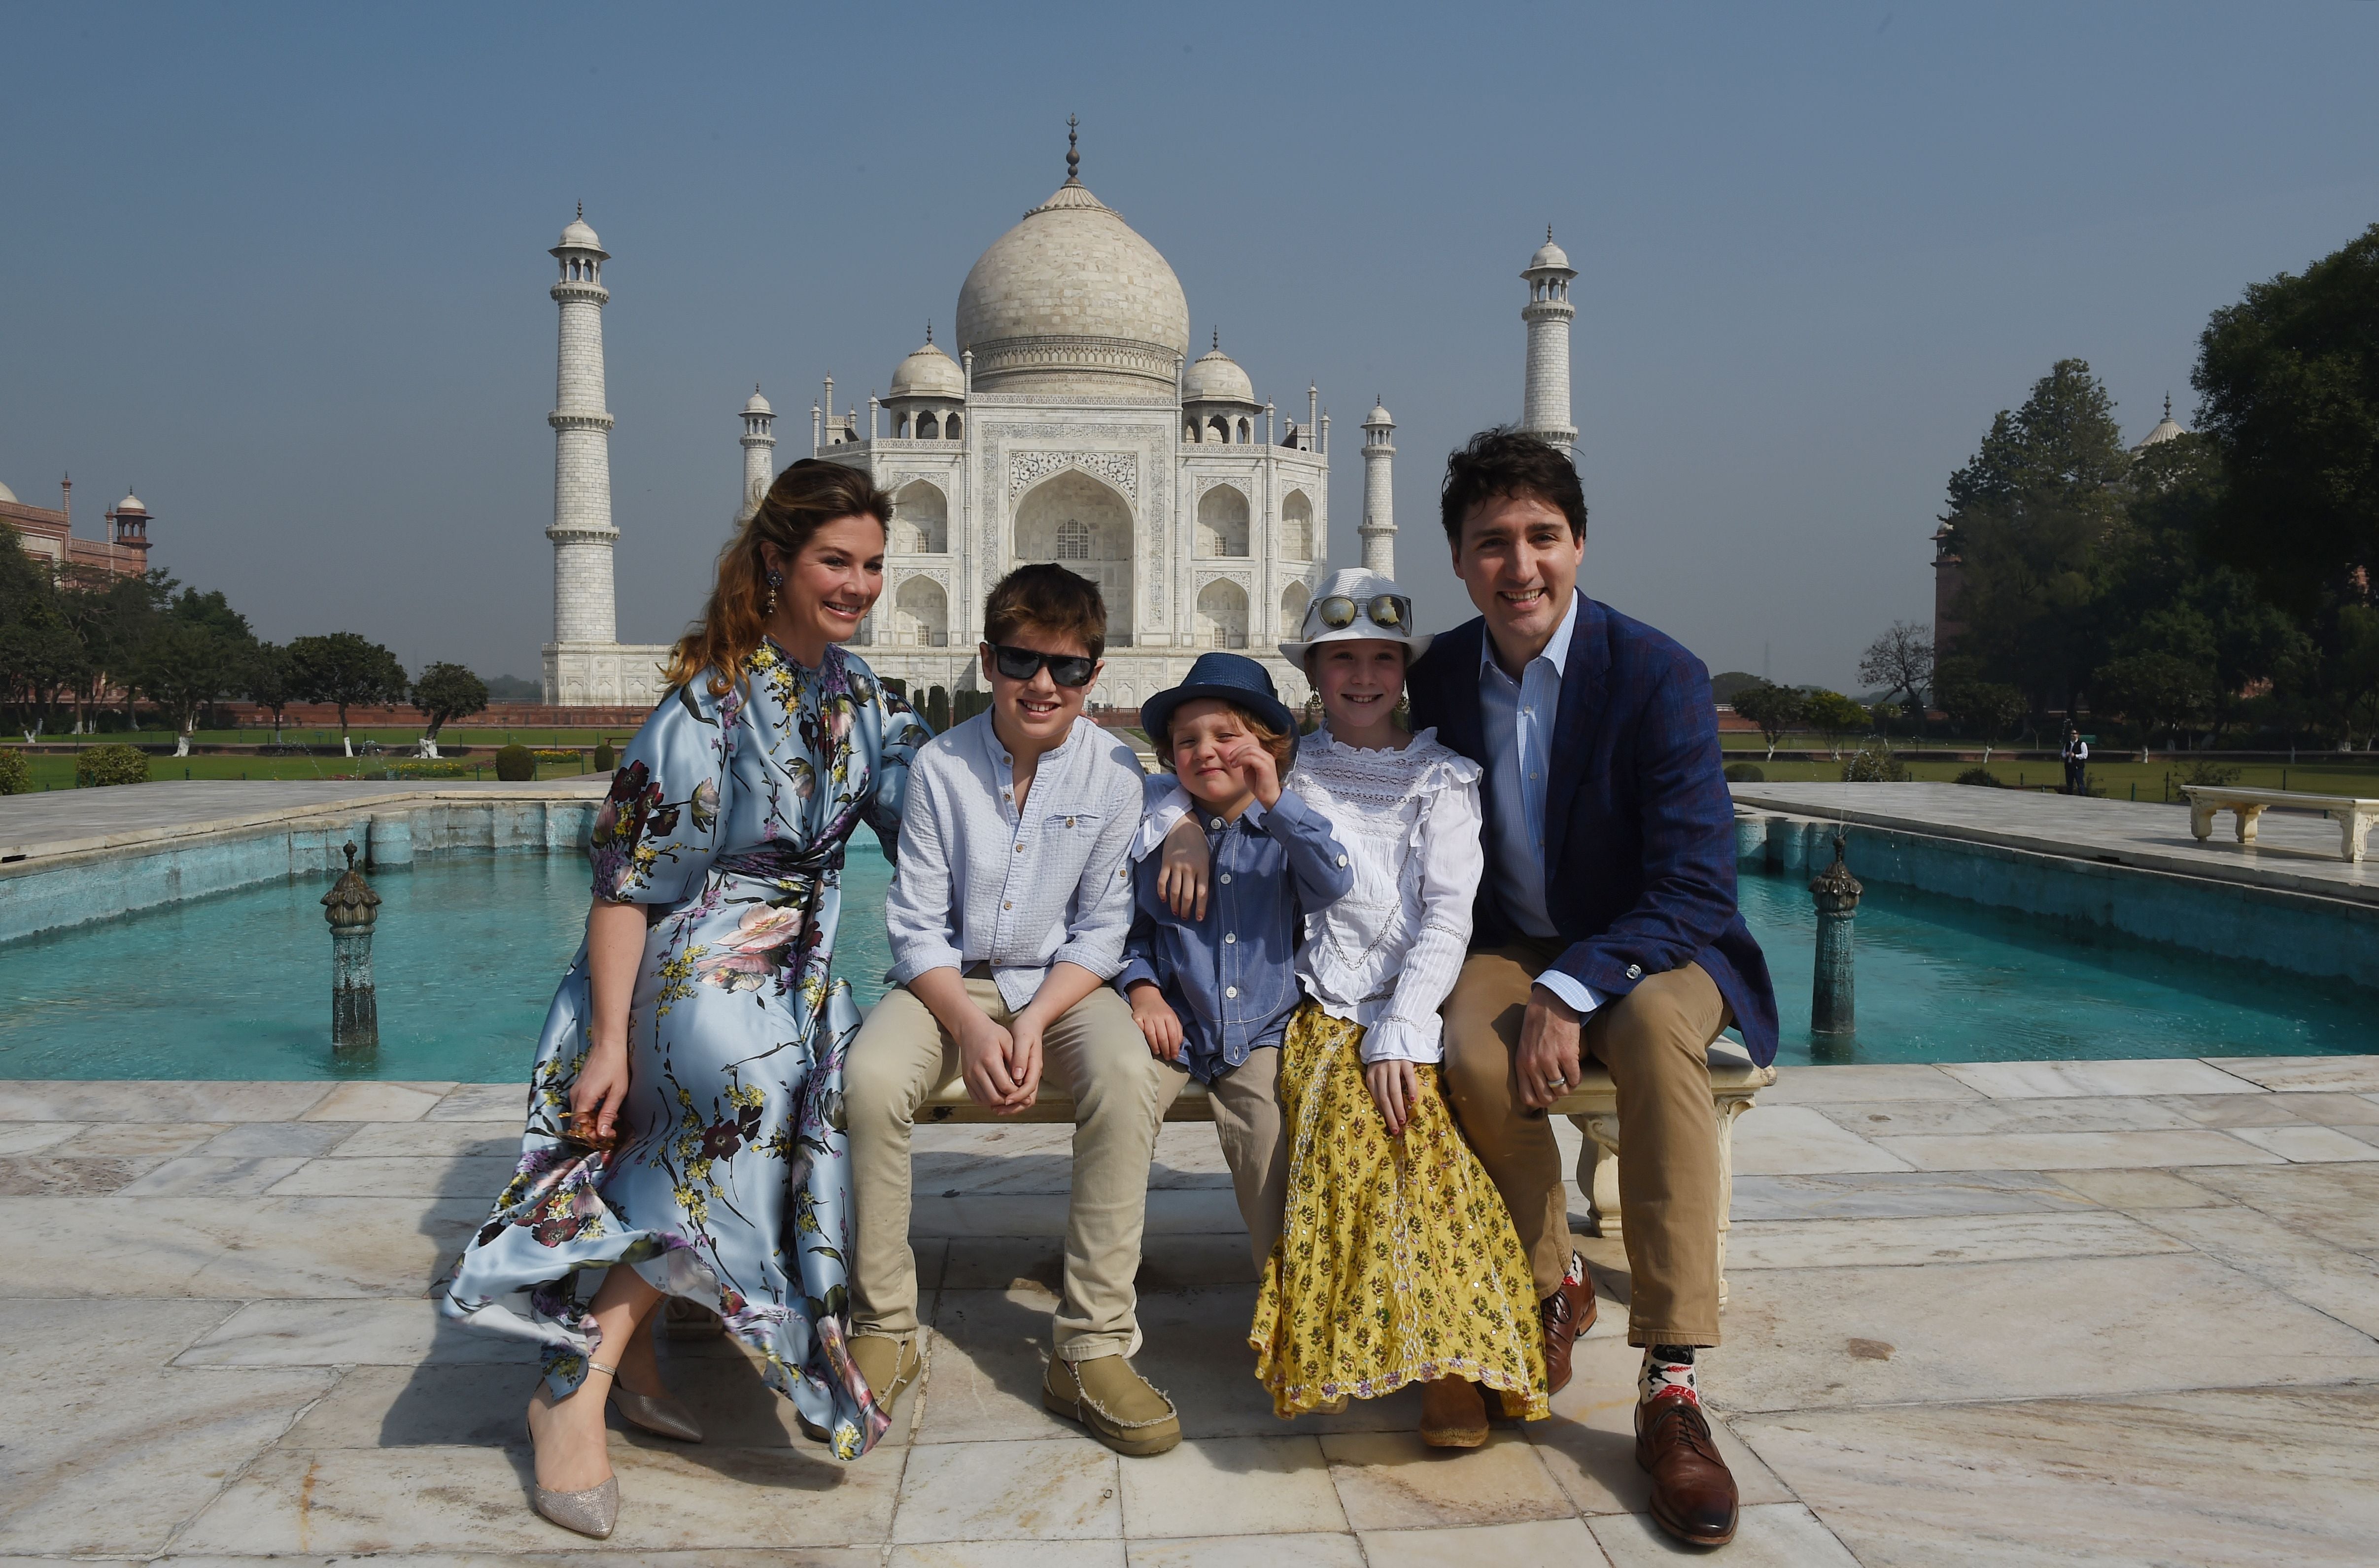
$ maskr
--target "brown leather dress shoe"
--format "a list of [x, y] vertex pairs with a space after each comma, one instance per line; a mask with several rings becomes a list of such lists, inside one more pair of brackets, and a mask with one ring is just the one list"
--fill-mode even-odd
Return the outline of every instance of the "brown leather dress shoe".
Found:
[[[1565, 1278], [1559, 1289], [1540, 1303], [1544, 1340], [1543, 1350], [1548, 1377], [1548, 1393], [1560, 1392], [1571, 1379], [1572, 1344], [1595, 1324], [1599, 1309], [1589, 1276], [1574, 1283]], [[1582, 1266], [1576, 1271], [1583, 1276], [1587, 1273]]]
[[1650, 1514], [1662, 1528], [1680, 1540], [1697, 1546], [1723, 1546], [1735, 1536], [1738, 1519], [1738, 1495], [1733, 1478], [1718, 1451], [1706, 1417], [1697, 1405], [1682, 1397], [1666, 1397], [1636, 1407], [1636, 1463], [1652, 1478]]

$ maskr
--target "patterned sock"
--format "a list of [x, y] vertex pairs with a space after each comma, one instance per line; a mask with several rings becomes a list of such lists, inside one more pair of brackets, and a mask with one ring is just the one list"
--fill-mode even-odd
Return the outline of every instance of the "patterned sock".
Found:
[[1698, 1408], [1699, 1403], [1695, 1364], [1696, 1351], [1692, 1346], [1663, 1345], [1646, 1346], [1639, 1381], [1639, 1402], [1648, 1405], [1661, 1398], [1680, 1398]]
[[1588, 1279], [1586, 1262], [1580, 1253], [1574, 1251], [1564, 1276], [1564, 1282], [1573, 1285], [1585, 1285]]

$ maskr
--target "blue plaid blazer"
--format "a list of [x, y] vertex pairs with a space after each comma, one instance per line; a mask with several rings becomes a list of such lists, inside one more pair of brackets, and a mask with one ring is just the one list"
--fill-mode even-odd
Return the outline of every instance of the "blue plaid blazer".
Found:
[[[1572, 942], [1555, 965], [1605, 998], [1627, 995], [1642, 977], [1697, 962], [1718, 985], [1755, 1060], [1765, 1066], [1777, 1051], [1779, 1021], [1768, 965], [1737, 907], [1733, 803], [1723, 778], [1714, 705], [1706, 667], [1684, 646], [1654, 629], [1589, 598], [1583, 601], [1563, 681], [1546, 800], [1548, 905], [1555, 928]], [[1488, 760], [1478, 690], [1484, 621], [1477, 618], [1439, 637], [1407, 675], [1414, 728], [1435, 727], [1441, 742], [1484, 766]], [[1496, 946], [1513, 935], [1491, 873], [1476, 900], [1473, 946]]]

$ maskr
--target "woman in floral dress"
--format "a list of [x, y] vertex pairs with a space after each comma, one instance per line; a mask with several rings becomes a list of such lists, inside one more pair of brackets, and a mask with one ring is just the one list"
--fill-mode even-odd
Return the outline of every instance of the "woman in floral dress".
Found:
[[845, 1351], [846, 1271], [851, 1219], [840, 1074], [859, 1019], [847, 984], [830, 974], [846, 839], [863, 820], [893, 852], [911, 754], [930, 731], [842, 648], [879, 595], [889, 498], [854, 469], [806, 460], [783, 472], [725, 550], [704, 619], [675, 647], [666, 695], [628, 748], [591, 835], [594, 894], [586, 937], [550, 1008], [537, 1055], [519, 1170], [458, 1263], [440, 1307], [449, 1318], [542, 1342], [546, 1374], [529, 1406], [539, 1514], [581, 1534], [609, 1535], [619, 1496], [604, 1448], [604, 1403], [661, 1435], [699, 1441], [692, 1415], [664, 1392], [644, 1322], [665, 1294], [713, 1309], [840, 1459], [858, 1458], [888, 1424]]

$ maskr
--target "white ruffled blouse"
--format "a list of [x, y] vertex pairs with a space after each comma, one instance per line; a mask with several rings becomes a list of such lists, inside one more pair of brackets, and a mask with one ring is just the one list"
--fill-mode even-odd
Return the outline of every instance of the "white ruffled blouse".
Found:
[[1484, 869], [1479, 766], [1436, 742], [1434, 730], [1422, 730], [1401, 750], [1368, 750], [1339, 744], [1324, 729], [1304, 738], [1286, 783], [1330, 821], [1357, 874], [1353, 890], [1324, 910], [1308, 914], [1296, 964], [1303, 988], [1327, 1014], [1363, 1026], [1362, 1059], [1437, 1063], [1443, 1055], [1439, 1009], [1455, 985], [1471, 933], [1473, 902]]

